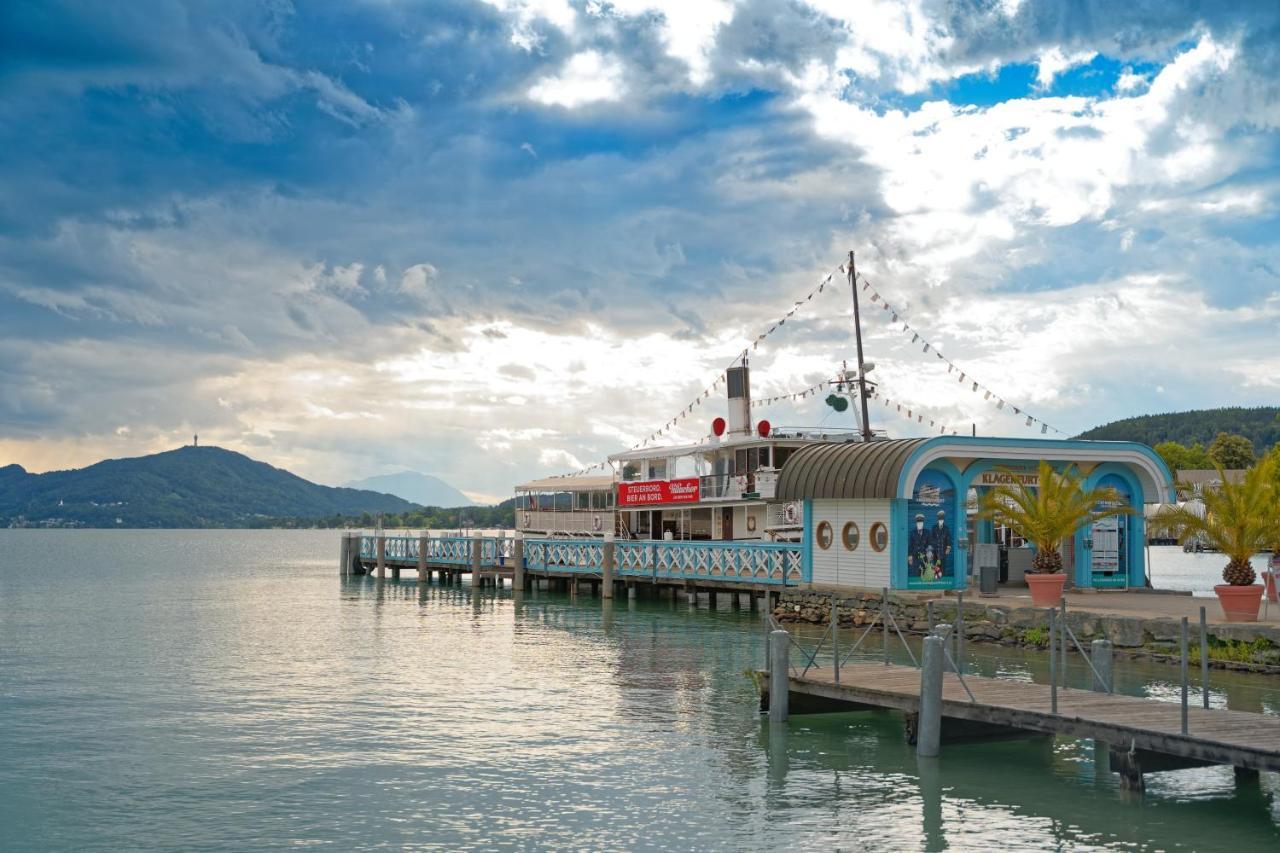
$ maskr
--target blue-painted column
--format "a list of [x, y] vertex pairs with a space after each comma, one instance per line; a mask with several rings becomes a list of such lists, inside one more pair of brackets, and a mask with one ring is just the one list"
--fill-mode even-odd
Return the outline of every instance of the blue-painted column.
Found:
[[908, 572], [906, 560], [907, 552], [908, 521], [907, 516], [907, 499], [899, 498], [890, 501], [889, 547], [891, 588], [896, 589], [906, 589], [908, 585]]
[[[812, 583], [812, 499], [804, 499], [802, 506], [802, 578], [805, 583]], [[785, 584], [785, 567], [784, 569], [784, 586]]]

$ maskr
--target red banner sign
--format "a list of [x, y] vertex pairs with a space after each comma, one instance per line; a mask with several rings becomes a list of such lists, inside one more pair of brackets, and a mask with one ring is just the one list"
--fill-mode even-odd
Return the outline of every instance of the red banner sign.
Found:
[[700, 482], [697, 477], [665, 481], [623, 482], [618, 484], [618, 506], [630, 506], [698, 502], [700, 498]]

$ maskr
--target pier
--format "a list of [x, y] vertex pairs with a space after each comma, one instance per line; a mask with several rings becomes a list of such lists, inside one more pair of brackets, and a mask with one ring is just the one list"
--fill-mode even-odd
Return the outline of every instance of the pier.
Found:
[[751, 541], [687, 541], [537, 538], [490, 536], [442, 536], [357, 533], [342, 536], [339, 572], [344, 576], [368, 574], [399, 579], [403, 570], [415, 571], [420, 582], [460, 583], [465, 573], [474, 587], [505, 585], [508, 579], [513, 587], [528, 590], [537, 584], [575, 594], [583, 583], [602, 598], [613, 598], [618, 592], [635, 598], [642, 590], [652, 594], [706, 595], [714, 602], [718, 593], [727, 593], [736, 607], [744, 594], [752, 611], [759, 606], [772, 608], [781, 589], [802, 584], [803, 550], [801, 544]]
[[[1113, 693], [1114, 665], [1111, 643], [1095, 639], [1087, 652], [1067, 623], [1050, 610], [1049, 684], [965, 673], [962, 633], [946, 623], [934, 626], [917, 659], [888, 607], [883, 605], [878, 616], [850, 646], [840, 647], [836, 620], [811, 649], [765, 614], [767, 669], [756, 673], [762, 708], [775, 723], [783, 723], [793, 714], [863, 711], [893, 711], [903, 713], [905, 735], [923, 757], [939, 756], [944, 742], [978, 739], [1060, 735], [1094, 740], [1099, 765], [1120, 776], [1122, 790], [1143, 791], [1145, 773], [1215, 765], [1234, 766], [1238, 778], [1248, 778], [1260, 771], [1280, 771], [1280, 716], [1209, 707], [1208, 669], [1201, 666], [1201, 691], [1193, 690], [1189, 673], [1189, 631], [1184, 618], [1181, 663], [1182, 694], [1178, 703]], [[1066, 687], [1067, 659], [1073, 648], [1085, 662], [1092, 675], [1092, 690]], [[876, 662], [849, 662], [873, 633], [881, 640]], [[900, 641], [912, 665], [891, 663], [890, 647]]]

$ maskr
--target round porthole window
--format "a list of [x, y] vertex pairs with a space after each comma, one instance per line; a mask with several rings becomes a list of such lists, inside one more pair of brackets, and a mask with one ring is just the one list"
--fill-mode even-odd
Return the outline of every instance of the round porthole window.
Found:
[[857, 549], [860, 539], [860, 531], [858, 525], [854, 522], [850, 521], [843, 525], [841, 537], [844, 548], [849, 551], [853, 551]]
[[834, 536], [832, 527], [830, 523], [826, 521], [822, 521], [818, 525], [815, 532], [815, 539], [816, 543], [820, 549], [825, 550], [829, 549], [832, 545]]
[[870, 527], [871, 547], [878, 552], [884, 551], [888, 544], [888, 531], [886, 526], [881, 522], [876, 522]]

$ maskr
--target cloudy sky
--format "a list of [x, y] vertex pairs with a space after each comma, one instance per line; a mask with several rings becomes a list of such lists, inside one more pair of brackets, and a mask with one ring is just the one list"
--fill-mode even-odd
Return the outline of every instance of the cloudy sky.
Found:
[[[591, 464], [661, 428], [854, 248], [862, 271], [903, 316], [975, 380], [1067, 434], [1132, 414], [1231, 404], [1275, 404], [1280, 395], [1280, 4], [1162, 0], [905, 2], [674, 0], [353, 0], [345, 3], [8, 0], [0, 11], [0, 460], [42, 471], [180, 446], [192, 433], [327, 484], [406, 468], [436, 474], [478, 497], [506, 497], [513, 482]], [[873, 406], [875, 425], [909, 436], [940, 426], [1000, 435], [1039, 435], [958, 381], [883, 311], [872, 310], [867, 347], [886, 395], [926, 414], [925, 424]], [[829, 376], [852, 351], [848, 286], [825, 288], [762, 344], [751, 359], [756, 396], [795, 391]], [[852, 425], [817, 397], [767, 408], [775, 425]], [[679, 422], [674, 440], [697, 440], [718, 410], [712, 405]]]

